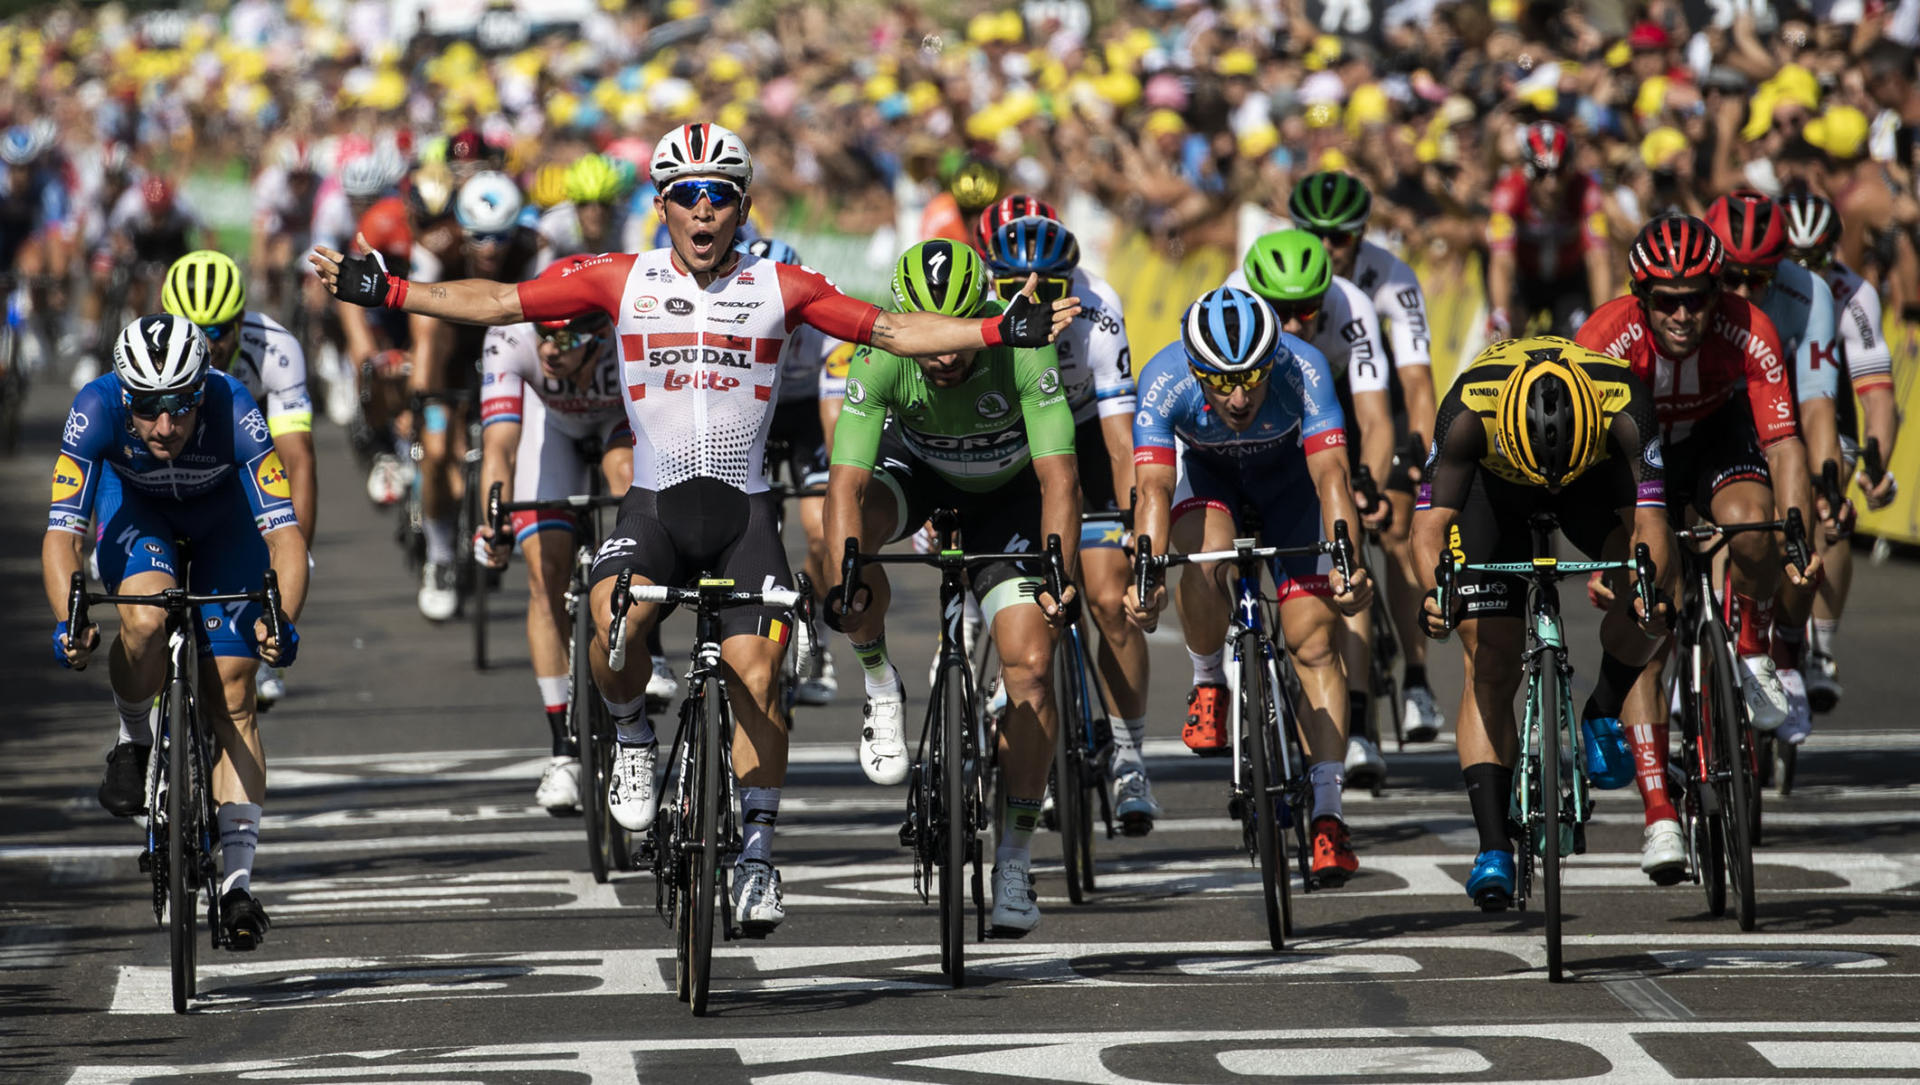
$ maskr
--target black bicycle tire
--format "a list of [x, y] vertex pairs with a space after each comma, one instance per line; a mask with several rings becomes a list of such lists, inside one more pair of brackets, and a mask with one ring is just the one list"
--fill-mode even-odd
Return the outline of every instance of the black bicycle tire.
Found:
[[1716, 739], [1727, 770], [1726, 798], [1728, 803], [1723, 823], [1726, 834], [1726, 872], [1734, 900], [1736, 920], [1743, 931], [1753, 930], [1756, 910], [1752, 849], [1752, 804], [1757, 801], [1757, 789], [1751, 775], [1752, 766], [1744, 739], [1747, 730], [1742, 706], [1735, 698], [1733, 654], [1724, 636], [1713, 636], [1709, 645], [1713, 667], [1722, 680], [1715, 682]]
[[1539, 737], [1541, 769], [1539, 782], [1540, 806], [1539, 830], [1543, 835], [1542, 873], [1548, 974], [1550, 982], [1560, 982], [1564, 975], [1561, 865], [1564, 858], [1560, 828], [1561, 814], [1560, 772], [1562, 728], [1567, 721], [1562, 719], [1558, 672], [1551, 660], [1536, 655], [1534, 695], [1536, 718], [1540, 725]]
[[690, 868], [692, 861], [688, 854], [685, 812], [694, 805], [693, 767], [689, 762], [691, 752], [680, 745], [691, 733], [690, 717], [695, 705], [690, 698], [681, 705], [679, 725], [667, 782], [667, 802], [658, 810], [652, 829], [656, 862], [656, 877], [664, 871], [670, 883], [675, 950], [675, 985], [678, 1001], [689, 1002], [691, 993], [692, 914], [691, 899], [693, 884]]
[[487, 670], [487, 623], [486, 616], [487, 566], [476, 558], [470, 541], [481, 522], [481, 505], [479, 464], [470, 459], [462, 465], [464, 491], [460, 506], [459, 525], [456, 535], [456, 568], [466, 575], [456, 577], [456, 583], [464, 589], [471, 634], [473, 661], [476, 670]]
[[633, 850], [632, 834], [613, 818], [606, 800], [606, 782], [610, 779], [617, 738], [611, 715], [596, 689], [588, 704], [588, 719], [598, 752], [599, 776], [601, 782], [599, 808], [602, 814], [602, 833], [614, 868], [621, 871], [632, 871], [639, 868]]
[[[589, 657], [592, 647], [592, 625], [582, 605], [575, 614], [570, 639], [570, 696], [567, 712], [567, 726], [576, 743], [580, 767], [579, 801], [583, 817], [590, 869], [596, 883], [607, 883], [610, 873], [607, 825], [611, 822], [607, 792], [610, 777], [606, 761], [612, 749], [603, 749], [594, 727], [592, 708], [600, 700], [593, 684]], [[584, 602], [585, 595], [575, 595]]]
[[185, 1014], [195, 993], [195, 930], [197, 901], [192, 879], [194, 844], [189, 812], [192, 808], [191, 722], [188, 717], [191, 701], [185, 676], [176, 675], [169, 685], [167, 728], [168, 792], [166, 807], [169, 888], [168, 917], [173, 1008], [177, 1014]]
[[1052, 774], [1058, 834], [1062, 845], [1063, 873], [1071, 903], [1077, 905], [1085, 903], [1084, 877], [1090, 878], [1090, 856], [1087, 839], [1090, 835], [1089, 812], [1085, 803], [1083, 758], [1080, 754], [1084, 723], [1080, 718], [1079, 691], [1074, 672], [1078, 670], [1069, 636], [1059, 638], [1055, 654], [1057, 722]]
[[711, 989], [712, 950], [716, 897], [719, 891], [719, 843], [723, 795], [719, 769], [723, 763], [720, 746], [724, 734], [721, 724], [721, 711], [711, 699], [724, 695], [718, 688], [708, 687], [699, 696], [697, 743], [695, 759], [698, 784], [695, 807], [698, 839], [691, 880], [693, 896], [690, 1005], [695, 1016], [705, 1016]]
[[0, 337], [4, 337], [4, 345], [0, 347], [0, 359], [4, 359], [4, 376], [0, 378], [0, 452], [12, 457], [17, 448], [19, 432], [19, 420], [26, 388], [25, 382], [21, 374], [20, 335], [10, 323], [0, 318]]
[[1290, 877], [1284, 854], [1284, 842], [1277, 825], [1272, 762], [1269, 751], [1267, 674], [1264, 662], [1258, 658], [1259, 640], [1243, 633], [1251, 642], [1240, 650], [1242, 723], [1246, 740], [1248, 800], [1242, 815], [1254, 818], [1255, 858], [1260, 872], [1267, 927], [1273, 950], [1285, 949], [1285, 931], [1279, 899], [1278, 880]]
[[952, 987], [957, 989], [965, 985], [965, 937], [967, 867], [973, 834], [966, 798], [965, 749], [969, 738], [965, 686], [957, 666], [948, 666], [941, 692], [939, 799], [936, 811], [942, 856], [938, 871], [941, 919], [942, 962]]
[[[1268, 678], [1269, 700], [1279, 714], [1276, 729], [1279, 741], [1286, 744], [1294, 741], [1296, 721], [1293, 715], [1291, 694], [1285, 681], [1280, 677], [1278, 661], [1269, 659], [1264, 662]], [[1306, 834], [1306, 823], [1310, 816], [1311, 791], [1299, 792], [1289, 786], [1285, 796], [1290, 805], [1291, 820], [1299, 853], [1303, 892], [1311, 887], [1310, 847]], [[1278, 884], [1282, 915], [1282, 932], [1285, 937], [1293, 936], [1294, 928], [1290, 877], [1280, 877]], [[1289, 865], [1285, 853], [1284, 832], [1276, 833], [1281, 851], [1279, 869], [1284, 872]]]
[[[1712, 695], [1712, 682], [1697, 681], [1696, 686], [1705, 685], [1707, 689], [1697, 689], [1697, 706], [1706, 706], [1706, 711], [1699, 717], [1700, 727], [1693, 733], [1695, 786], [1704, 789], [1699, 801], [1703, 813], [1701, 830], [1702, 860], [1701, 882], [1706, 895], [1708, 913], [1717, 919], [1726, 913], [1725, 844], [1724, 819], [1727, 799], [1721, 786], [1711, 781], [1716, 756], [1708, 742], [1709, 732], [1722, 726], [1708, 700]], [[1698, 777], [1702, 765], [1708, 779], [1702, 783]]]

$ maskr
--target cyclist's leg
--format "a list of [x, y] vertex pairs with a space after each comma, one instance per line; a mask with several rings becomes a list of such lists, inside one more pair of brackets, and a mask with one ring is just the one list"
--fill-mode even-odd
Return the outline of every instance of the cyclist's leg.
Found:
[[[121, 606], [118, 610], [119, 630], [107, 653], [111, 691], [119, 721], [119, 734], [107, 757], [107, 766], [97, 795], [102, 807], [119, 817], [138, 813], [145, 805], [144, 784], [147, 759], [153, 740], [151, 724], [152, 704], [166, 677], [165, 612], [155, 607]], [[102, 479], [94, 511], [102, 527], [97, 547], [100, 576], [107, 591], [125, 594], [150, 594], [178, 586], [172, 530], [161, 511], [141, 501], [123, 502], [118, 478], [110, 469]]]
[[[511, 526], [526, 560], [529, 593], [527, 631], [532, 668], [553, 742], [552, 755], [558, 759], [575, 755], [566, 720], [569, 630], [564, 597], [572, 563], [574, 517], [564, 511], [514, 513]], [[576, 439], [556, 422], [538, 396], [526, 395], [522, 407], [522, 422], [514, 467], [513, 494], [520, 499], [549, 500], [586, 491], [589, 465], [582, 459]]]
[[[1813, 607], [1811, 619], [1814, 635], [1806, 676], [1809, 691], [1821, 712], [1829, 711], [1840, 697], [1841, 687], [1837, 677], [1835, 641], [1850, 590], [1853, 567], [1851, 541], [1845, 537], [1829, 542], [1824, 531], [1816, 531], [1816, 537], [1824, 573]], [[1858, 443], [1843, 431], [1840, 441], [1842, 450], [1841, 479], [1853, 478], [1858, 452]]]
[[[1091, 523], [1082, 529], [1079, 552], [1083, 587], [1100, 642], [1095, 657], [1098, 672], [1105, 685], [1114, 717], [1112, 775], [1117, 779], [1131, 772], [1145, 773], [1145, 765], [1139, 751], [1146, 734], [1146, 697], [1149, 657], [1145, 635], [1125, 616], [1124, 597], [1131, 570], [1123, 545], [1124, 533], [1119, 524]], [[1076, 448], [1086, 452], [1078, 460], [1082, 493], [1086, 508], [1098, 513], [1118, 509], [1113, 468], [1099, 418], [1081, 424], [1076, 431]]]
[[629, 489], [618, 510], [613, 530], [597, 552], [590, 576], [589, 604], [595, 629], [589, 665], [616, 732], [615, 762], [609, 775], [608, 800], [610, 814], [625, 828], [636, 833], [651, 826], [656, 810], [654, 771], [658, 741], [647, 711], [646, 685], [652, 673], [644, 652], [634, 652], [660, 617], [659, 604], [634, 602], [628, 607], [623, 647], [626, 653], [622, 670], [614, 671], [609, 660], [614, 588], [619, 573], [631, 572], [633, 584], [681, 583], [694, 571], [662, 512], [663, 502], [679, 510], [697, 504], [696, 479], [659, 493], [637, 488]]
[[[1224, 645], [1230, 606], [1228, 583], [1234, 569], [1227, 563], [1189, 565], [1182, 570], [1174, 594], [1194, 678], [1182, 740], [1197, 753], [1214, 753], [1227, 748], [1225, 694]], [[1239, 487], [1192, 456], [1185, 456], [1173, 499], [1169, 544], [1175, 551], [1188, 553], [1229, 548], [1238, 532], [1235, 513], [1242, 496]]]
[[1389, 474], [1384, 494], [1392, 507], [1392, 521], [1379, 537], [1385, 557], [1384, 577], [1388, 603], [1403, 661], [1402, 695], [1406, 703], [1404, 712], [1407, 738], [1412, 741], [1429, 741], [1436, 738], [1445, 721], [1432, 694], [1426, 671], [1428, 644], [1421, 622], [1422, 594], [1411, 542], [1411, 527], [1415, 503], [1414, 484], [1406, 466]]
[[[1736, 653], [1740, 658], [1740, 681], [1754, 728], [1772, 731], [1787, 719], [1789, 705], [1771, 654], [1776, 597], [1783, 579], [1777, 534], [1770, 532], [1750, 532], [1731, 538], [1727, 550], [1732, 582], [1732, 608], [1740, 623]], [[1752, 439], [1749, 423], [1742, 427], [1727, 425], [1716, 427], [1720, 432], [1698, 435], [1694, 440], [1712, 436], [1716, 441], [1702, 450], [1701, 458], [1707, 483], [1695, 494], [1697, 503], [1704, 497], [1710, 519], [1723, 524], [1774, 519], [1775, 502], [1765, 458]], [[1745, 407], [1738, 403], [1741, 421], [1745, 419]]]

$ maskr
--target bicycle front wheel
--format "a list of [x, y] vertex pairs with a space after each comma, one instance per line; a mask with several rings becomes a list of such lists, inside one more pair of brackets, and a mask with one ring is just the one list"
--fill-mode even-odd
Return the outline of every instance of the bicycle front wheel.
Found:
[[1091, 809], [1088, 783], [1090, 774], [1086, 758], [1084, 676], [1071, 634], [1062, 637], [1055, 658], [1058, 718], [1053, 769], [1053, 783], [1057, 825], [1062, 844], [1064, 873], [1071, 903], [1084, 904], [1086, 891], [1093, 888]]
[[1536, 824], [1543, 843], [1542, 872], [1548, 969], [1550, 982], [1559, 982], [1563, 979], [1561, 872], [1563, 856], [1561, 827], [1562, 805], [1561, 772], [1563, 725], [1558, 673], [1550, 663], [1535, 657], [1539, 662], [1534, 677], [1532, 715], [1539, 728], [1538, 737], [1542, 770], [1537, 786], [1540, 797], [1540, 819]]
[[967, 804], [966, 773], [967, 748], [972, 732], [962, 674], [957, 666], [948, 668], [943, 677], [937, 753], [940, 762], [933, 816], [940, 836], [938, 886], [940, 903], [942, 966], [954, 988], [964, 986], [964, 954], [967, 901], [967, 869], [973, 832]]
[[1247, 770], [1248, 795], [1241, 816], [1253, 818], [1253, 838], [1261, 880], [1270, 945], [1276, 950], [1284, 949], [1286, 924], [1281, 898], [1288, 890], [1284, 835], [1279, 830], [1277, 813], [1283, 801], [1273, 753], [1280, 736], [1271, 710], [1272, 694], [1264, 661], [1258, 658], [1258, 641], [1244, 647], [1241, 656], [1241, 717], [1245, 739], [1244, 752]]
[[592, 631], [583, 607], [572, 615], [573, 627], [570, 639], [570, 678], [567, 726], [577, 745], [580, 768], [578, 799], [583, 816], [591, 871], [597, 884], [606, 882], [613, 867], [611, 842], [614, 834], [607, 793], [611, 772], [613, 744], [597, 725], [596, 715], [605, 714], [593, 681], [589, 659]]
[[467, 611], [470, 625], [474, 666], [480, 671], [488, 668], [487, 592], [488, 566], [475, 558], [471, 541], [482, 520], [483, 512], [478, 461], [470, 456], [464, 467], [465, 491], [462, 503], [463, 521], [455, 540], [459, 543], [457, 566], [467, 574], [459, 579], [466, 592]]
[[195, 961], [195, 929], [197, 906], [194, 875], [197, 846], [194, 819], [195, 806], [191, 742], [191, 700], [185, 678], [176, 676], [169, 686], [165, 713], [168, 787], [165, 814], [167, 828], [168, 912], [172, 991], [174, 1012], [184, 1014], [196, 992]]
[[1737, 922], [1742, 930], [1752, 930], [1755, 923], [1755, 889], [1752, 852], [1754, 826], [1757, 815], [1758, 789], [1754, 780], [1750, 730], [1746, 721], [1744, 705], [1738, 695], [1732, 654], [1724, 637], [1710, 637], [1711, 662], [1716, 678], [1714, 685], [1714, 726], [1718, 757], [1727, 775], [1723, 795], [1726, 804], [1721, 821], [1726, 835], [1726, 874], [1733, 891]]
[[698, 737], [694, 760], [697, 782], [695, 816], [697, 843], [691, 862], [692, 927], [690, 957], [690, 1002], [695, 1017], [705, 1015], [711, 986], [711, 961], [716, 901], [722, 881], [719, 869], [719, 850], [724, 792], [721, 779], [723, 731], [719, 709], [712, 700], [722, 695], [718, 688], [700, 690], [698, 713]]

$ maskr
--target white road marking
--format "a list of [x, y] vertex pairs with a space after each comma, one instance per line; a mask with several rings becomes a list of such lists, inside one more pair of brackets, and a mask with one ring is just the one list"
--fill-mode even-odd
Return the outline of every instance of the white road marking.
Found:
[[1693, 1014], [1669, 992], [1660, 987], [1652, 978], [1644, 977], [1600, 981], [1601, 987], [1643, 1020], [1683, 1020], [1692, 1018]]
[[1236, 1075], [1284, 1079], [1329, 1076], [1386, 1076], [1484, 1073], [1494, 1066], [1483, 1054], [1464, 1047], [1436, 1046], [1357, 1047], [1306, 1047], [1237, 1049], [1218, 1053], [1216, 1058], [1222, 1068]]
[[1920, 1042], [1799, 1041], [1787, 1042], [1760, 1040], [1751, 1043], [1752, 1048], [1776, 1067], [1785, 1070], [1840, 1069], [1872, 1068], [1877, 1071], [1904, 1070], [1920, 1070]]

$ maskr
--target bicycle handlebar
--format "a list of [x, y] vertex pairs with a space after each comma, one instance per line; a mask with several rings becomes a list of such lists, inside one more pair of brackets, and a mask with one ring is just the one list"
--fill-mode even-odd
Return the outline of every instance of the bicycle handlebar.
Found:
[[801, 649], [810, 651], [812, 583], [804, 572], [796, 574], [794, 588], [734, 589], [731, 580], [702, 580], [692, 588], [653, 584], [633, 585], [631, 570], [623, 570], [617, 577], [612, 600], [612, 620], [609, 631], [609, 667], [616, 671], [624, 669], [626, 654], [625, 630], [628, 612], [633, 602], [692, 605], [698, 608], [726, 609], [745, 606], [767, 606], [797, 613], [796, 639]]
[[625, 495], [605, 494], [576, 494], [556, 498], [502, 501], [504, 483], [497, 481], [489, 486], [486, 520], [493, 528], [496, 535], [506, 528], [510, 515], [519, 512], [566, 511], [618, 507]]
[[1802, 569], [1806, 568], [1810, 555], [1805, 523], [1798, 508], [1790, 508], [1783, 519], [1733, 524], [1715, 524], [1707, 522], [1676, 530], [1675, 534], [1678, 539], [1686, 541], [1704, 541], [1719, 536], [1727, 538], [1740, 534], [1759, 531], [1779, 531], [1784, 533], [1784, 545], [1789, 563]]
[[267, 639], [278, 644], [284, 639], [284, 622], [277, 573], [271, 567], [264, 572], [261, 589], [247, 592], [210, 594], [196, 594], [179, 587], [145, 595], [88, 592], [85, 572], [77, 570], [72, 574], [68, 599], [68, 638], [77, 646], [81, 636], [91, 625], [89, 610], [92, 605], [101, 604], [154, 606], [174, 613], [193, 606], [239, 602], [259, 603], [263, 610], [262, 619], [267, 627]]
[[1136, 536], [1134, 573], [1137, 598], [1144, 602], [1157, 582], [1157, 574], [1174, 566], [1225, 561], [1257, 561], [1278, 558], [1333, 554], [1335, 565], [1350, 584], [1353, 576], [1355, 549], [1345, 520], [1335, 520], [1333, 541], [1322, 540], [1296, 547], [1256, 547], [1252, 538], [1233, 539], [1233, 549], [1182, 554], [1152, 554], [1150, 536]]

